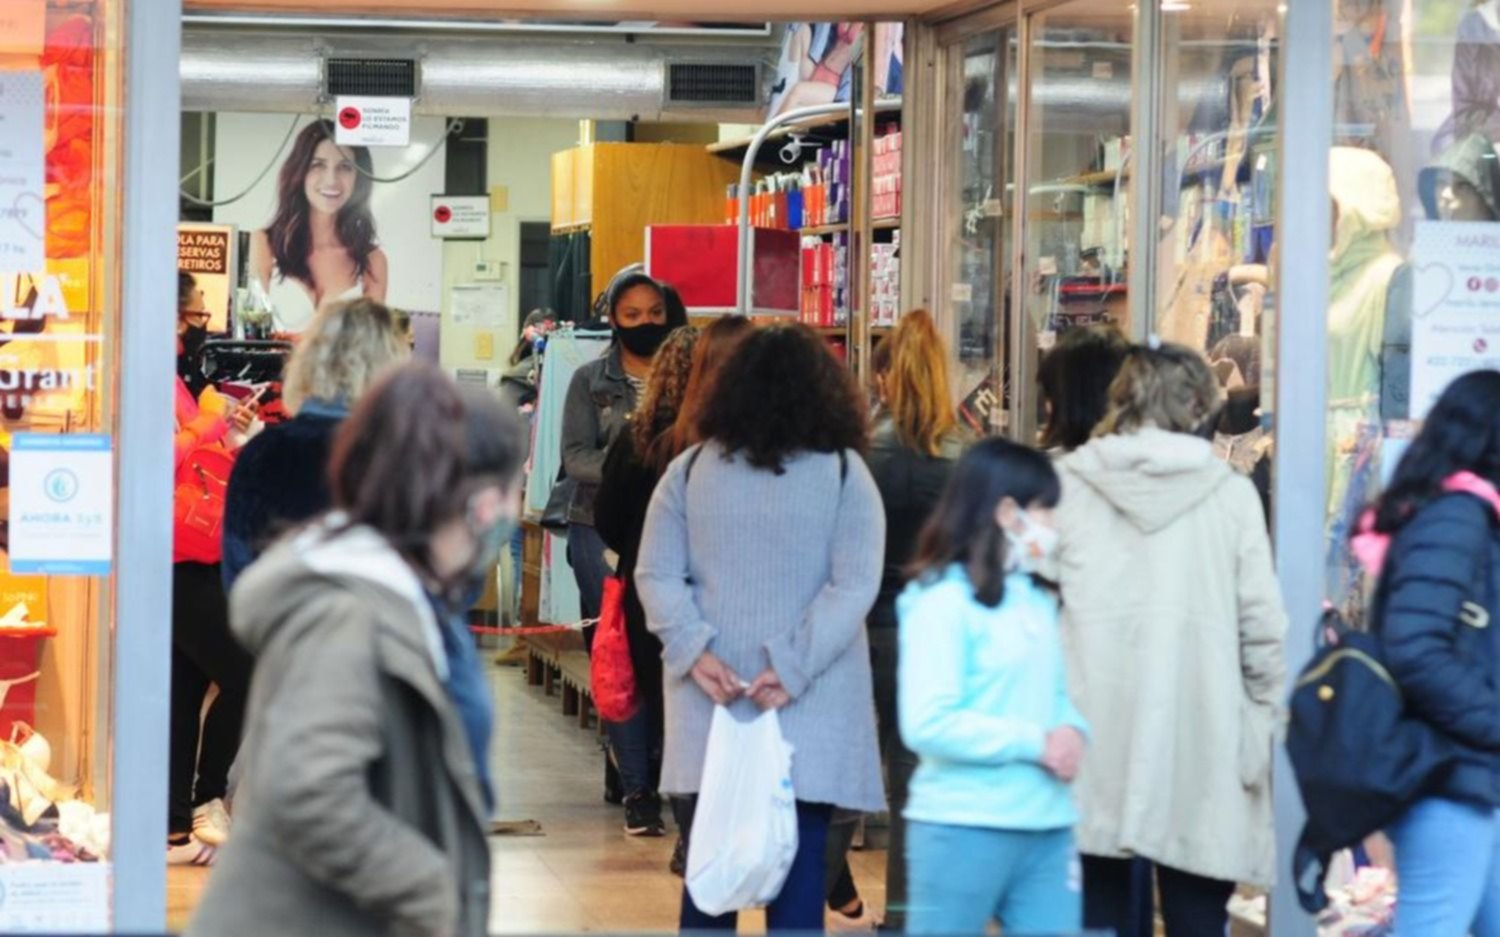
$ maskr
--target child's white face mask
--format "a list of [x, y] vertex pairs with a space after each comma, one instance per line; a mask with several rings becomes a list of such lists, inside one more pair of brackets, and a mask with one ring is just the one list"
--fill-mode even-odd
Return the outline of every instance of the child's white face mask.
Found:
[[1003, 530], [1010, 548], [1007, 566], [1033, 574], [1043, 568], [1056, 552], [1060, 538], [1056, 528], [1034, 521], [1025, 510], [1018, 507], [1016, 513], [1019, 530], [1013, 530], [1008, 527]]

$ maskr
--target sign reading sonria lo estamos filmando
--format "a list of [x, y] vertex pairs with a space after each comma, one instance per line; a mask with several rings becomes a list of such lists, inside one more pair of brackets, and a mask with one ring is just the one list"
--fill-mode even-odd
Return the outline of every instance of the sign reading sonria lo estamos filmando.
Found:
[[113, 465], [110, 436], [99, 434], [54, 434], [20, 433], [13, 435], [10, 457], [9, 551], [10, 571], [14, 574], [101, 576], [111, 573], [113, 554]]

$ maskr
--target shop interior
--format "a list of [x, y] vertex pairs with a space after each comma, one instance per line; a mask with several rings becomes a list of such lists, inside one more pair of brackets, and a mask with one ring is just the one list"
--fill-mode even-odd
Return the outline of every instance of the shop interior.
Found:
[[[243, 14], [219, 0], [190, 4], [183, 30], [179, 266], [199, 280], [217, 334], [205, 354], [210, 377], [230, 396], [261, 392], [265, 420], [276, 420], [279, 372], [296, 334], [320, 303], [357, 289], [411, 316], [414, 350], [466, 380], [495, 387], [514, 367], [525, 315], [550, 307], [567, 326], [550, 341], [537, 422], [544, 425], [573, 369], [602, 348], [593, 302], [618, 271], [635, 263], [678, 288], [695, 320], [736, 308], [735, 219], [744, 203], [756, 232], [752, 314], [807, 322], [857, 374], [904, 309], [932, 308], [952, 343], [955, 404], [972, 431], [1035, 438], [1037, 362], [1068, 330], [1101, 323], [1198, 347], [1210, 356], [1233, 403], [1217, 433], [1221, 453], [1268, 492], [1272, 435], [1265, 415], [1275, 308], [1268, 302], [1276, 229], [1279, 6], [1274, 0], [1164, 2], [1152, 36], [1138, 36], [1134, 8], [1112, 0], [946, 7], [943, 16], [815, 22], [688, 23], [476, 18], [474, 13], [418, 20], [349, 10]], [[48, 110], [45, 276], [5, 278], [0, 299], [12, 311], [0, 351], [0, 400], [9, 433], [88, 433], [111, 421], [111, 381], [96, 379], [120, 324], [114, 277], [119, 130], [112, 116], [120, 94], [118, 5], [101, 0], [49, 0], [38, 68], [58, 104]], [[25, 822], [56, 806], [55, 859], [107, 857], [111, 745], [111, 578], [25, 572], [14, 555], [0, 587], [0, 776]], [[278, 214], [282, 167], [336, 143], [348, 99], [404, 99], [411, 109], [384, 144], [346, 145], [352, 197], [361, 199], [389, 268], [357, 283], [304, 288], [275, 274], [257, 240]], [[557, 440], [538, 437], [527, 494], [528, 531], [523, 563], [500, 570], [475, 619], [496, 627], [568, 626], [579, 614], [561, 539], [540, 524], [558, 463]], [[515, 637], [529, 677], [583, 726], [592, 726], [576, 632]], [[781, 126], [752, 154], [754, 134], [781, 113], [830, 103], [846, 108]], [[18, 835], [3, 843], [9, 855], [37, 857], [38, 844]], [[55, 301], [70, 313], [33, 328], [31, 314]], [[1253, 899], [1242, 909], [1248, 927], [1265, 914]], [[747, 158], [754, 183], [738, 187]]]

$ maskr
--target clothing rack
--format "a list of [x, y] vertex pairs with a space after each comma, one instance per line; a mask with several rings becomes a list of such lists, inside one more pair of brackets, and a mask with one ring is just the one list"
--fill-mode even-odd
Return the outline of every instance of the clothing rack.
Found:
[[279, 382], [292, 349], [292, 343], [273, 340], [239, 340], [226, 339], [208, 341], [202, 349], [202, 365], [204, 375], [215, 384], [227, 382], [270, 383]]

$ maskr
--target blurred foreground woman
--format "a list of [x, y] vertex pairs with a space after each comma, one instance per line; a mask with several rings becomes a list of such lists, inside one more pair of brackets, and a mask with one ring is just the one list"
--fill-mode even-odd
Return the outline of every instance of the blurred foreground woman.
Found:
[[330, 470], [335, 512], [274, 548], [244, 574], [232, 596], [233, 630], [258, 659], [244, 743], [247, 769], [237, 800], [237, 833], [214, 874], [189, 933], [209, 935], [483, 935], [489, 916], [487, 749], [493, 716], [474, 645], [462, 627], [461, 601], [492, 569], [516, 522], [523, 439], [516, 421], [492, 395], [462, 391], [434, 366], [412, 364], [395, 371], [366, 395], [336, 438]]

